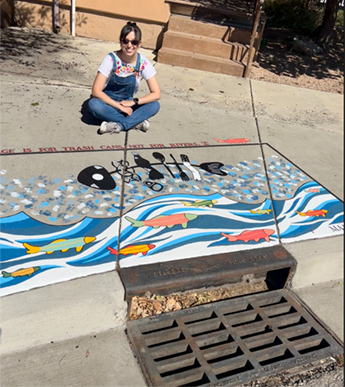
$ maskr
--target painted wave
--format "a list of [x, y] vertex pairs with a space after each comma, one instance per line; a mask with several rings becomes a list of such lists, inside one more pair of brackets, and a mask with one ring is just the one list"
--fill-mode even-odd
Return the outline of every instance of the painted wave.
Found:
[[[122, 220], [120, 251], [120, 266], [125, 267], [234, 251], [252, 249], [274, 245], [279, 243], [276, 223], [273, 214], [277, 217], [281, 239], [286, 242], [334, 235], [334, 226], [343, 225], [343, 203], [315, 182], [309, 182], [298, 188], [293, 198], [285, 200], [275, 200], [273, 203], [268, 199], [256, 204], [236, 202], [218, 193], [210, 195], [171, 194], [153, 197], [141, 203], [126, 213]], [[46, 225], [22, 213], [1, 219], [0, 245], [1, 249], [1, 270], [11, 274], [20, 269], [41, 268], [31, 274], [18, 277], [0, 275], [1, 294], [7, 294], [95, 273], [113, 270], [115, 266], [116, 255], [111, 255], [107, 247], [117, 249], [118, 241], [119, 219], [109, 218], [95, 219], [86, 217], [76, 224], [65, 226]], [[65, 252], [55, 250], [51, 255], [43, 252], [28, 255], [22, 243], [28, 243], [34, 246], [43, 246], [60, 239], [83, 238], [87, 236], [97, 238], [91, 243], [84, 245], [80, 253], [73, 248]], [[154, 228], [149, 226], [133, 227], [127, 217], [140, 221], [147, 221], [159, 216], [179, 215], [188, 214], [198, 215], [195, 219], [188, 221], [185, 229], [178, 223], [171, 228], [165, 227]], [[148, 252], [124, 255], [126, 247], [145, 244], [155, 245]], [[325, 217], [303, 217], [294, 211], [305, 212], [309, 210], [327, 210]], [[203, 208], [197, 205], [196, 200], [208, 201]], [[240, 238], [242, 232], [250, 233], [248, 238]], [[231, 243], [221, 232], [233, 237]], [[260, 233], [259, 240], [254, 236], [253, 231]], [[260, 230], [269, 230], [269, 234], [261, 233]]]
[[[282, 242], [293, 242], [307, 239], [311, 239], [336, 235], [342, 232], [344, 220], [344, 203], [338, 199], [324, 188], [316, 182], [312, 181], [305, 184], [299, 188], [293, 198], [285, 201], [274, 201], [274, 206]], [[316, 210], [322, 210], [327, 211], [324, 216], [302, 216], [298, 213], [305, 213]], [[338, 233], [336, 227], [331, 226], [338, 225]]]
[[[115, 257], [110, 255], [106, 247], [110, 243], [117, 243], [119, 219], [100, 219], [84, 218], [81, 222], [67, 226], [60, 226], [48, 225], [31, 218], [22, 212], [10, 217], [2, 218], [0, 222], [1, 226], [0, 241], [1, 257], [0, 265], [2, 274], [0, 278], [1, 293], [4, 294], [4, 288], [21, 284], [28, 281], [36, 285], [28, 287], [40, 286], [65, 280], [70, 279], [69, 268], [80, 265], [81, 261], [84, 267], [109, 263], [113, 265]], [[77, 252], [74, 247], [65, 252], [55, 250], [51, 255], [44, 252], [29, 254], [23, 244], [27, 243], [33, 246], [43, 246], [62, 239], [84, 238], [86, 236], [95, 237], [96, 241], [84, 245], [81, 252]], [[29, 276], [28, 275], [12, 277], [7, 275], [22, 269], [27, 269], [33, 267], [40, 268]], [[60, 269], [58, 273], [53, 276], [49, 273], [53, 269]], [[35, 281], [36, 277], [46, 278], [41, 281]], [[24, 287], [19, 286], [20, 290], [28, 290]], [[78, 277], [78, 273], [74, 277]]]

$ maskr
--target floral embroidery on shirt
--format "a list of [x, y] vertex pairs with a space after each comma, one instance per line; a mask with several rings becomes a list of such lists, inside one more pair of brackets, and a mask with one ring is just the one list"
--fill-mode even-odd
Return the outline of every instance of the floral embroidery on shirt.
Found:
[[141, 57], [139, 69], [140, 67], [139, 75], [136, 71], [135, 73], [135, 66], [130, 64], [125, 64], [123, 63], [115, 56], [117, 60], [116, 63], [117, 67], [116, 74], [118, 74], [120, 76], [126, 76], [134, 72], [136, 76], [141, 76], [141, 73], [145, 68], [147, 64], [147, 61]]

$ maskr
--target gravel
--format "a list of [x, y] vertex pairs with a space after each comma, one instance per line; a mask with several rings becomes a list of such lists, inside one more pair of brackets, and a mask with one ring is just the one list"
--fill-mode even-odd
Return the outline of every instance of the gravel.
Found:
[[302, 386], [307, 387], [344, 387], [344, 360], [343, 355], [335, 357], [330, 357], [315, 364], [310, 364], [303, 367], [294, 368], [280, 374], [269, 377], [242, 385], [238, 387], [279, 387], [283, 386], [294, 387]]
[[[263, 38], [257, 61], [253, 66], [250, 76], [251, 79], [259, 80], [327, 92], [340, 94], [344, 94], [344, 34], [343, 30], [334, 30], [332, 39], [327, 50], [319, 55], [311, 57], [293, 50], [293, 40], [296, 35], [289, 31], [284, 29], [275, 29], [265, 29]], [[311, 42], [310, 38], [297, 36], [299, 38]]]

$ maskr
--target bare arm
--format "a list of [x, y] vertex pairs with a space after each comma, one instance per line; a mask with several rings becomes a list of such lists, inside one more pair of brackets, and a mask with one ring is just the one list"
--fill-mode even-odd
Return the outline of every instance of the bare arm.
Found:
[[131, 110], [130, 106], [125, 106], [120, 103], [117, 102], [112, 99], [106, 94], [103, 91], [105, 84], [107, 79], [106, 76], [99, 72], [98, 72], [93, 84], [92, 91], [92, 96], [99, 99], [109, 105], [122, 111], [128, 115], [129, 117], [132, 113], [132, 108]]
[[[151, 102], [159, 100], [161, 96], [160, 90], [156, 76], [153, 76], [147, 80], [147, 84], [149, 88], [150, 93], [143, 97], [139, 97], [139, 105], [142, 105]], [[129, 107], [134, 106], [134, 102], [132, 101], [123, 101], [122, 100], [121, 105], [125, 107]]]

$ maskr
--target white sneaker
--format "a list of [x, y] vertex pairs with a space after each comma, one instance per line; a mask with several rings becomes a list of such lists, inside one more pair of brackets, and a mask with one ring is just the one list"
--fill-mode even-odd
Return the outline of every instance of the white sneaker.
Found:
[[108, 122], [104, 121], [101, 125], [99, 131], [101, 134], [108, 133], [112, 134], [119, 133], [122, 131], [122, 130], [118, 123], [114, 122]]
[[139, 130], [143, 132], [147, 132], [149, 128], [150, 125], [148, 120], [144, 120], [144, 121], [134, 126], [132, 129], [137, 130]]

